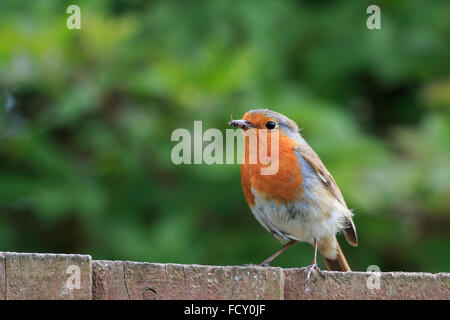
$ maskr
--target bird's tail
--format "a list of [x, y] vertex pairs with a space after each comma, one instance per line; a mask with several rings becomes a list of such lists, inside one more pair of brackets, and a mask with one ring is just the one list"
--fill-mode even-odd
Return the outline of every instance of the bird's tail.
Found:
[[[321, 251], [323, 257], [328, 270], [333, 271], [351, 271], [351, 270], [342, 251], [336, 238], [334, 237], [329, 243], [327, 240], [327, 243], [323, 243], [321, 249], [321, 243], [319, 243], [319, 251]], [[334, 242], [336, 246], [337, 252], [336, 258], [332, 259], [326, 257], [326, 250], [331, 241], [332, 244]]]

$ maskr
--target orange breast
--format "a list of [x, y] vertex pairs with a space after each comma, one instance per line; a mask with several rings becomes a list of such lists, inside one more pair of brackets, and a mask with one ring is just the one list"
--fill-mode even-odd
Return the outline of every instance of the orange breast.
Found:
[[[273, 200], [279, 203], [287, 203], [296, 199], [301, 192], [302, 178], [302, 174], [301, 167], [295, 154], [295, 148], [297, 143], [281, 132], [279, 139], [279, 169], [274, 175], [261, 175], [261, 168], [268, 165], [261, 164], [258, 158], [257, 164], [249, 164], [249, 139], [245, 140], [245, 158], [241, 167], [241, 180], [244, 194], [247, 201], [251, 207], [255, 204], [254, 196], [251, 190], [253, 188], [261, 194], [268, 200]], [[268, 138], [267, 149], [270, 157], [270, 138]]]

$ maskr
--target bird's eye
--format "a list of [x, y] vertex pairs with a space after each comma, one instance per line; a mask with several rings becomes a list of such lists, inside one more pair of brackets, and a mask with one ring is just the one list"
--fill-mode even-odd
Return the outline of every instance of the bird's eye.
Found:
[[276, 127], [276, 123], [272, 121], [270, 121], [266, 123], [266, 128], [270, 130], [275, 128]]

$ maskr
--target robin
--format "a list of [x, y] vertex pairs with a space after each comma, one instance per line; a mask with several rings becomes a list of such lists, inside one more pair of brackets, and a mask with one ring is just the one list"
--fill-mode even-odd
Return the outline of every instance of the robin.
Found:
[[278, 134], [278, 170], [272, 175], [262, 174], [260, 169], [268, 164], [261, 161], [254, 163], [248, 163], [249, 151], [252, 152], [247, 139], [245, 145], [245, 158], [241, 166], [241, 180], [245, 198], [254, 216], [265, 229], [285, 245], [259, 265], [268, 266], [277, 256], [297, 242], [306, 242], [312, 244], [314, 248], [314, 257], [311, 265], [303, 268], [307, 272], [306, 283], [312, 271], [316, 270], [322, 275], [321, 271], [317, 265], [317, 250], [321, 253], [328, 269], [332, 271], [351, 271], [336, 238], [336, 234], [342, 231], [349, 243], [356, 247], [358, 243], [356, 231], [352, 218], [353, 214], [347, 207], [342, 194], [335, 181], [318, 156], [299, 133], [299, 129], [296, 123], [280, 113], [265, 109], [250, 110], [245, 114], [242, 120], [232, 120], [228, 124], [242, 129], [245, 136], [252, 131], [259, 137], [264, 129], [268, 143], [267, 150], [270, 150], [270, 135]]

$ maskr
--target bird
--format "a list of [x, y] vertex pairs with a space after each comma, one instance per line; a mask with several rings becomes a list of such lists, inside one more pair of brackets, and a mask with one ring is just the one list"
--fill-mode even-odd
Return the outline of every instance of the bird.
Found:
[[347, 206], [339, 187], [317, 154], [309, 145], [300, 133], [298, 125], [292, 120], [280, 113], [267, 109], [255, 109], [249, 111], [239, 120], [232, 120], [227, 124], [233, 127], [242, 129], [245, 136], [250, 137], [251, 132], [257, 139], [259, 147], [263, 130], [266, 135], [267, 146], [264, 152], [270, 152], [276, 148], [272, 141], [273, 137], [278, 136], [278, 168], [274, 174], [262, 174], [261, 169], [270, 166], [269, 162], [264, 162], [257, 156], [257, 162], [249, 162], [252, 150], [248, 137], [244, 145], [245, 153], [241, 165], [241, 182], [245, 198], [255, 218], [269, 233], [283, 244], [282, 248], [262, 262], [260, 266], [268, 267], [272, 261], [284, 251], [298, 242], [310, 243], [314, 248], [314, 254], [312, 262], [309, 266], [301, 268], [307, 272], [305, 283], [309, 280], [312, 271], [316, 271], [323, 276], [321, 269], [317, 266], [317, 250], [322, 256], [329, 271], [352, 271], [340, 247], [336, 237], [337, 233], [343, 233], [348, 243], [353, 246], [358, 246], [358, 240], [352, 212]]

